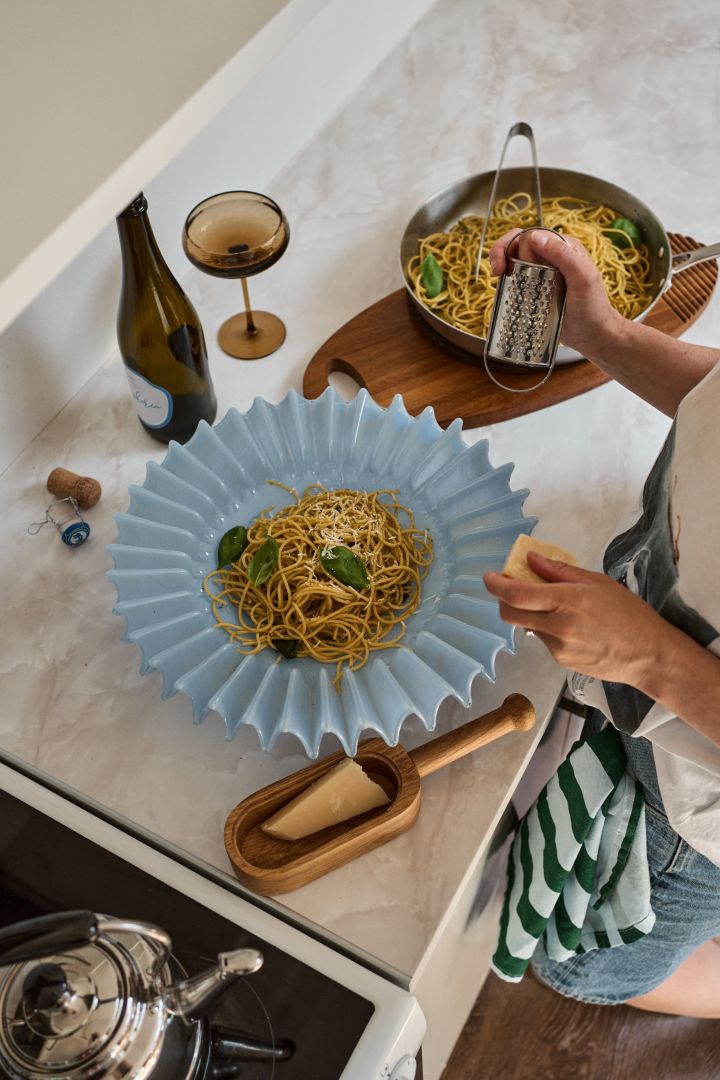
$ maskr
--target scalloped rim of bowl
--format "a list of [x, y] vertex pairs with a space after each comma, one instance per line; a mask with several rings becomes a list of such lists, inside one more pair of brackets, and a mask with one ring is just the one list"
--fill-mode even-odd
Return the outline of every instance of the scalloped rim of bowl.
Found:
[[[116, 515], [118, 541], [108, 546], [115, 566], [107, 575], [118, 591], [114, 612], [125, 619], [125, 640], [138, 646], [142, 654], [141, 673], [161, 671], [164, 699], [181, 690], [191, 699], [195, 724], [216, 711], [222, 717], [228, 741], [244, 723], [256, 729], [262, 748], [271, 750], [281, 734], [294, 734], [309, 757], [317, 757], [323, 736], [334, 734], [347, 754], [354, 755], [361, 736], [371, 733], [396, 746], [406, 719], [417, 715], [427, 730], [434, 730], [441, 704], [452, 697], [468, 708], [475, 678], [494, 680], [497, 653], [515, 651], [514, 628], [503, 622], [481, 579], [484, 570], [500, 566], [518, 532], [530, 533], [538, 519], [524, 516], [522, 507], [529, 491], [509, 487], [513, 463], [491, 466], [486, 439], [469, 446], [462, 441], [460, 419], [443, 431], [429, 406], [417, 418], [409, 415], [399, 394], [385, 410], [363, 389], [348, 403], [329, 387], [318, 399], [307, 400], [292, 390], [275, 406], [259, 396], [244, 414], [232, 408], [213, 429], [203, 422], [187, 444], [170, 443], [163, 463], [148, 462], [144, 484], [131, 486], [129, 511]], [[263, 482], [284, 468], [283, 481], [300, 488], [303, 475], [320, 473], [332, 454], [337, 486], [349, 482], [354, 470], [368, 478], [364, 491], [389, 486], [380, 480], [397, 469], [402, 502], [437, 518], [432, 533], [437, 548], [419, 608], [408, 620], [407, 642], [395, 649], [376, 652], [361, 670], [344, 672], [342, 695], [332, 687], [333, 666], [302, 657], [285, 668], [267, 651], [242, 655], [215, 621], [201, 586], [205, 573], [214, 566], [217, 539], [239, 517], [242, 496], [256, 511], [268, 501]]]

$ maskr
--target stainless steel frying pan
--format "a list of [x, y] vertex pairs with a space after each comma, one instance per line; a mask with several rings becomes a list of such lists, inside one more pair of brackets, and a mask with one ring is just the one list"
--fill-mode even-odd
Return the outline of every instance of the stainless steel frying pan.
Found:
[[[650, 281], [654, 295], [647, 307], [634, 321], [642, 321], [652, 309], [664, 291], [669, 287], [673, 274], [697, 263], [720, 257], [720, 243], [673, 256], [666, 230], [657, 216], [640, 200], [620, 187], [590, 175], [568, 170], [540, 167], [542, 195], [546, 197], [573, 196], [609, 206], [636, 224], [650, 253]], [[432, 195], [412, 217], [403, 234], [400, 250], [401, 268], [408, 293], [420, 316], [440, 335], [469, 354], [482, 358], [485, 339], [456, 328], [441, 319], [415, 297], [407, 272], [408, 261], [417, 253], [420, 239], [434, 232], [446, 231], [465, 215], [485, 213], [495, 173], [488, 171], [453, 183]], [[518, 191], [533, 191], [534, 173], [531, 167], [503, 169], [496, 197], [501, 198]], [[578, 353], [562, 345], [557, 352], [556, 364], [571, 363], [583, 358]]]

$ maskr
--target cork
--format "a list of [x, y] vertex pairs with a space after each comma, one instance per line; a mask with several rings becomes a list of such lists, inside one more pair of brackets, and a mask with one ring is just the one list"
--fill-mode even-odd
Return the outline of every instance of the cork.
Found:
[[55, 468], [47, 478], [47, 488], [49, 492], [59, 498], [73, 497], [81, 509], [89, 509], [99, 501], [102, 491], [100, 483], [91, 477], [81, 476], [63, 468]]

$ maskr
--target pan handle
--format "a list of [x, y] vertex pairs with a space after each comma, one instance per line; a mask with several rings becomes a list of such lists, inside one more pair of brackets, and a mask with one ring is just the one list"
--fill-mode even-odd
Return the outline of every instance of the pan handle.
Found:
[[410, 756], [422, 778], [504, 735], [514, 731], [528, 731], [533, 727], [535, 720], [535, 709], [529, 700], [519, 693], [507, 697], [500, 707], [470, 722], [411, 751]]
[[674, 253], [671, 260], [672, 274], [676, 273], [699, 263], [716, 259], [720, 256], [720, 243], [716, 243], [708, 246], [701, 247], [692, 251]]

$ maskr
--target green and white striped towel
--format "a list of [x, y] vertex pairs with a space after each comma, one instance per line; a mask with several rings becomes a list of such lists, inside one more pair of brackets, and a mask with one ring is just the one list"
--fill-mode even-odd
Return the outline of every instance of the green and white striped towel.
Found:
[[635, 941], [650, 932], [656, 918], [650, 904], [650, 885], [646, 849], [644, 797], [627, 769], [625, 752], [614, 728], [608, 725], [602, 731], [576, 744], [519, 825], [508, 859], [508, 879], [497, 947], [491, 963], [494, 971], [506, 981], [520, 981], [542, 936], [549, 957], [559, 962], [592, 949], [613, 947]]

